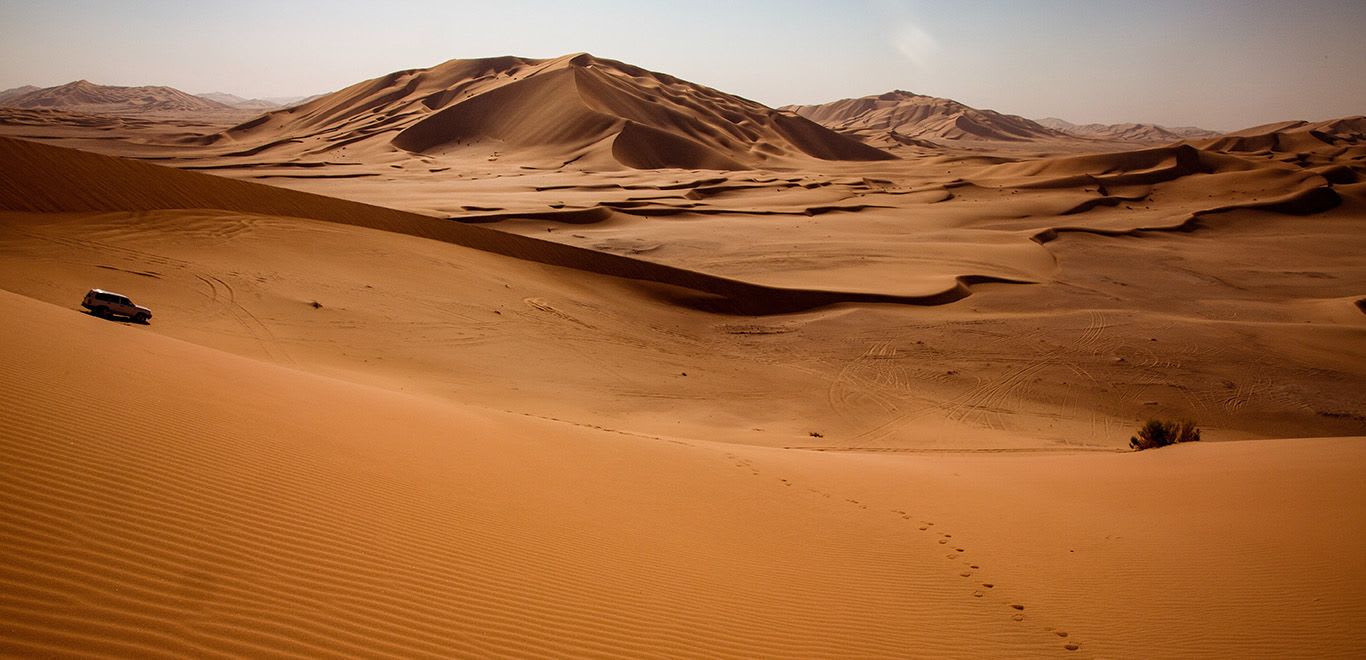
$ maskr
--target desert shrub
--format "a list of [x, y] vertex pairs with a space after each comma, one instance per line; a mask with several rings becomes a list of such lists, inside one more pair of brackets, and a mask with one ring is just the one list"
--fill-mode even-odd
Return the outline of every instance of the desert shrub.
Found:
[[1131, 437], [1130, 446], [1136, 450], [1140, 450], [1166, 446], [1178, 443], [1200, 441], [1200, 430], [1193, 421], [1188, 420], [1174, 421], [1150, 419], [1139, 429], [1137, 437]]

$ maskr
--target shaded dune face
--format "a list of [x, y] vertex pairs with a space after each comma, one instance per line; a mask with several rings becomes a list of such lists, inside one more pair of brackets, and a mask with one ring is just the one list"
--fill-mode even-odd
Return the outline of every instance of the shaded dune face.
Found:
[[208, 144], [230, 144], [296, 151], [317, 155], [353, 145], [438, 156], [473, 147], [526, 152], [537, 158], [570, 162], [596, 154], [631, 168], [747, 169], [771, 162], [818, 160], [888, 160], [896, 157], [799, 117], [695, 84], [614, 61], [579, 55], [548, 60], [501, 58], [449, 62], [430, 69], [399, 72], [359, 84], [295, 108], [271, 113], [204, 140]]
[[580, 146], [598, 141], [620, 128], [621, 120], [593, 109], [575, 96], [575, 70], [563, 69], [505, 85], [450, 106], [412, 125], [394, 137], [393, 145], [409, 151], [433, 154], [456, 148], [463, 142], [494, 139], [515, 147], [556, 146]]
[[[1336, 164], [1345, 167], [1354, 167], [1358, 170], [1366, 169], [1366, 116], [1352, 116], [1316, 122], [1297, 121], [1283, 122], [1244, 129], [1217, 138], [1192, 143], [1206, 150], [1245, 156], [1257, 156], [1303, 166]], [[1360, 171], [1350, 180], [1355, 181]]]

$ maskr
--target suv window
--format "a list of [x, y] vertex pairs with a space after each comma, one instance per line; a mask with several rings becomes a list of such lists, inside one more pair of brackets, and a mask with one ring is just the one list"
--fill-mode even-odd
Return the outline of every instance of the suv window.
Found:
[[95, 294], [95, 298], [102, 301], [109, 302], [118, 302], [118, 297], [112, 294], [102, 292]]

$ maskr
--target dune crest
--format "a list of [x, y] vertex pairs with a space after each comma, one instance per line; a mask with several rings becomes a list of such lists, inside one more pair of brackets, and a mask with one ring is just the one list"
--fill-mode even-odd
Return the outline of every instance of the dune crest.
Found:
[[7, 167], [0, 168], [0, 209], [42, 213], [65, 212], [207, 208], [317, 219], [402, 233], [445, 242], [521, 259], [611, 276], [666, 285], [657, 295], [676, 304], [728, 314], [766, 315], [788, 313], [848, 302], [941, 305], [970, 296], [970, 284], [1017, 282], [1023, 280], [976, 274], [960, 275], [938, 291], [910, 295], [818, 287], [767, 286], [633, 258], [375, 206], [176, 169], [7, 138], [0, 138], [0, 152]]

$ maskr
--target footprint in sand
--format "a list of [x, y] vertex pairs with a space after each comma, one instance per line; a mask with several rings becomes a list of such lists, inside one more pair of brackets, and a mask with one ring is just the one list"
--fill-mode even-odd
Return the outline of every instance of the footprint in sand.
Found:
[[981, 590], [977, 590], [973, 592], [973, 596], [976, 597], [980, 598], [984, 596], [984, 591], [983, 593]]
[[1079, 649], [1079, 645], [1075, 643], [1070, 642], [1066, 644], [1065, 643], [1064, 648], [1069, 651], [1075, 651]]
[[1011, 604], [1010, 607], [1014, 609], [1019, 610], [1021, 611], [1025, 609], [1023, 605], [1021, 604]]
[[994, 584], [992, 583], [982, 583], [982, 586], [988, 589], [994, 588]]

